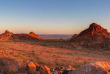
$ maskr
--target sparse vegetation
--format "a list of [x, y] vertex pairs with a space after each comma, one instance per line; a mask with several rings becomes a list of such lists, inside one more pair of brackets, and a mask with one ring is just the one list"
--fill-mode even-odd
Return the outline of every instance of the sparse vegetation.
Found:
[[39, 59], [38, 63], [41, 64], [46, 65], [48, 63], [43, 60]]
[[35, 57], [38, 59], [36, 60], [40, 60], [40, 57], [39, 56]]
[[74, 62], [73, 67], [78, 68], [80, 65], [81, 64], [75, 63]]
[[36, 58], [31, 58], [31, 61], [35, 63], [36, 62]]
[[36, 55], [34, 50], [32, 50], [32, 53], [34, 57]]
[[0, 66], [4, 66], [5, 64], [2, 59], [1, 61], [0, 59]]
[[56, 59], [55, 63], [57, 66], [60, 65], [58, 61]]
[[82, 58], [78, 56], [76, 59], [76, 60], [80, 60]]
[[[10, 42], [9, 44], [13, 44], [9, 46], [8, 43], [6, 45], [5, 42], [3, 42], [5, 47], [6, 46], [8, 46], [6, 50], [4, 46], [4, 50], [5, 49], [4, 51], [2, 48], [1, 53], [2, 51], [4, 52], [0, 54], [7, 54], [7, 57], [11, 60], [18, 60], [23, 62], [24, 63], [28, 61], [30, 61], [34, 63], [36, 63], [36, 62], [41, 65], [46, 65], [50, 67], [62, 66], [66, 66], [70, 65], [76, 68], [78, 68], [80, 65], [87, 64], [90, 62], [97, 60], [99, 60], [101, 56], [99, 55], [103, 55], [105, 59], [103, 60], [109, 60], [105, 58], [109, 57], [109, 53], [110, 53], [109, 51], [98, 51], [89, 49], [85, 49], [78, 47], [78, 50], [76, 46], [74, 50], [72, 50], [74, 48], [68, 47], [72, 49], [70, 50], [71, 49], [65, 48], [65, 44], [63, 44], [64, 46], [62, 49], [60, 46], [60, 42], [57, 42], [57, 41], [52, 44], [51, 40], [47, 40], [47, 44], [45, 45], [47, 46], [41, 46], [40, 42], [41, 43], [42, 43], [46, 42], [46, 40], [43, 42], [44, 41], [32, 42], [27, 42], [29, 41], [25, 42], [17, 42], [17, 40], [15, 45], [14, 42]], [[51, 45], [50, 43], [51, 41]], [[28, 46], [25, 46], [26, 45]], [[93, 57], [95, 58], [92, 58]]]
[[88, 63], [85, 59], [84, 64], [88, 64]]

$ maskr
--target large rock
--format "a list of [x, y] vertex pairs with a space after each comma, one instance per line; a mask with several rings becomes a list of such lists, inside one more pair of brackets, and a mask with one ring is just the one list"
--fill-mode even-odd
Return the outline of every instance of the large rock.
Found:
[[51, 69], [46, 66], [47, 65], [43, 66], [41, 66], [43, 65], [39, 66], [38, 72], [39, 70], [40, 74], [51, 74], [53, 73], [49, 70]]
[[27, 65], [27, 69], [29, 73], [35, 74], [36, 72], [36, 66], [33, 62], [29, 62]]
[[68, 74], [69, 71], [72, 71], [70, 69], [66, 69], [61, 73], [64, 74]]
[[59, 74], [59, 73], [54, 71], [54, 72], [51, 73], [53, 74]]
[[18, 69], [17, 65], [12, 63], [13, 64], [6, 65], [3, 69], [3, 74], [10, 74], [15, 73], [19, 70]]
[[92, 63], [80, 66], [77, 70], [73, 71], [71, 71], [67, 74], [110, 74], [110, 62], [94, 62]]
[[47, 74], [52, 74], [50, 71], [50, 67], [49, 69], [46, 65], [44, 67]]
[[47, 74], [44, 67], [42, 65], [40, 66], [39, 66], [38, 70], [40, 73], [41, 74]]

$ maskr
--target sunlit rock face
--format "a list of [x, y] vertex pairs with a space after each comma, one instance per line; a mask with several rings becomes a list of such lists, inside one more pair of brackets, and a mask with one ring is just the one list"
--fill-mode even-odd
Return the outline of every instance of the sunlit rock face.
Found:
[[29, 35], [33, 37], [35, 37], [41, 40], [44, 40], [44, 38], [40, 37], [36, 34], [34, 32], [30, 32]]

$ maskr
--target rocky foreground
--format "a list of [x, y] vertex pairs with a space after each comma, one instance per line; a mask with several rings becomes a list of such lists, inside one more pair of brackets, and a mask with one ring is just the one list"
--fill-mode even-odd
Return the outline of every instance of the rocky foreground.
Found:
[[[50, 47], [44, 46], [33, 44], [26, 43], [22, 42], [0, 42], [0, 73], [3, 74], [70, 74], [77, 74], [77, 70], [78, 72], [78, 74], [81, 74], [81, 71], [87, 72], [89, 74], [88, 72], [90, 72], [94, 71], [99, 73], [98, 74], [104, 74], [104, 73], [100, 73], [103, 69], [104, 72], [109, 72], [109, 63], [103, 64], [102, 62], [94, 63], [93, 64], [89, 62], [99, 61], [104, 61], [109, 62], [110, 60], [110, 51], [97, 51], [99, 52], [93, 51], [80, 51], [57, 48]], [[86, 64], [85, 66], [82, 65]], [[87, 65], [88, 63], [90, 64], [88, 65]], [[90, 66], [92, 67], [87, 67]], [[96, 74], [97, 74], [97, 73], [93, 73]], [[101, 71], [100, 70], [101, 67]], [[106, 74], [108, 73], [105, 73]]]
[[1, 74], [110, 74], [110, 62], [106, 62], [100, 61], [99, 62], [95, 62], [87, 64], [81, 66], [77, 69], [74, 68], [70, 66], [66, 67], [62, 67], [50, 68], [45, 65], [40, 65], [36, 63], [30, 62], [26, 62], [20, 65], [19, 63], [19, 65], [14, 63], [12, 63], [3, 67], [1, 70]]

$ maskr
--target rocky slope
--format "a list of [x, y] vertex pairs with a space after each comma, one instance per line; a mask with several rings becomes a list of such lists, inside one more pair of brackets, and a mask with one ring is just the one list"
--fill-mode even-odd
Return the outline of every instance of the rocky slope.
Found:
[[88, 28], [80, 33], [79, 34], [79, 35], [74, 38], [71, 38], [71, 42], [74, 43], [76, 43], [84, 47], [95, 49], [109, 49], [110, 47], [109, 48], [110, 40], [110, 33], [106, 30], [108, 29], [105, 29], [99, 25], [95, 23], [91, 23], [93, 24], [90, 24], [89, 28]]
[[27, 35], [29, 35], [36, 38], [40, 39], [44, 40], [42, 39], [44, 38], [40, 37], [33, 32], [31, 32]]

